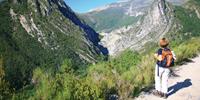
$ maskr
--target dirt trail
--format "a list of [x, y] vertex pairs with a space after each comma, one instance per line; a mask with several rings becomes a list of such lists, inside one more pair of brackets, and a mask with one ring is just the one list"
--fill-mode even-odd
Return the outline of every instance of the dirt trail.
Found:
[[[176, 74], [180, 75], [180, 77], [170, 77], [169, 80], [169, 85], [168, 83], [169, 89], [168, 87], [169, 97], [168, 96], [167, 100], [200, 100], [200, 56], [193, 59], [192, 58], [192, 62], [185, 64], [176, 68]], [[135, 100], [162, 100], [164, 99], [155, 96], [150, 93], [144, 93], [144, 92]]]

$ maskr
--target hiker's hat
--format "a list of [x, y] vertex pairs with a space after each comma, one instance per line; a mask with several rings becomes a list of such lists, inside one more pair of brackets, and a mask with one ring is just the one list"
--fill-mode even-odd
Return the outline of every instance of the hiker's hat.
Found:
[[159, 45], [162, 47], [167, 47], [169, 45], [169, 41], [165, 38], [163, 38], [159, 41]]

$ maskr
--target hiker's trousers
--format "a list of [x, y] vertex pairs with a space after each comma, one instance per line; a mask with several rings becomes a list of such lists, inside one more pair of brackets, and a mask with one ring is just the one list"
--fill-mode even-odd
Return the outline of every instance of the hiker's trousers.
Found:
[[155, 74], [155, 88], [158, 92], [159, 91], [163, 93], [166, 93], [167, 95], [168, 89], [168, 80], [170, 72], [171, 71], [167, 68], [159, 67], [156, 63]]

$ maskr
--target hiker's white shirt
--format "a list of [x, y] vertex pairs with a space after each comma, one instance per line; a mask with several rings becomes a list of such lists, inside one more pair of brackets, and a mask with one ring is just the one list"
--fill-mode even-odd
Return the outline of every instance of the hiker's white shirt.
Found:
[[[169, 68], [167, 68], [159, 67], [156, 63], [155, 74], [155, 89], [161, 92], [166, 93], [168, 92], [168, 80], [170, 71]], [[158, 70], [159, 68], [159, 72]]]

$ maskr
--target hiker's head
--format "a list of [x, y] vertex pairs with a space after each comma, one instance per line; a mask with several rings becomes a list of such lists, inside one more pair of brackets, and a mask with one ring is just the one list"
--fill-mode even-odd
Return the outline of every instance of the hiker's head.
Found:
[[159, 42], [160, 47], [164, 48], [168, 46], [169, 45], [169, 41], [165, 38], [162, 38]]

